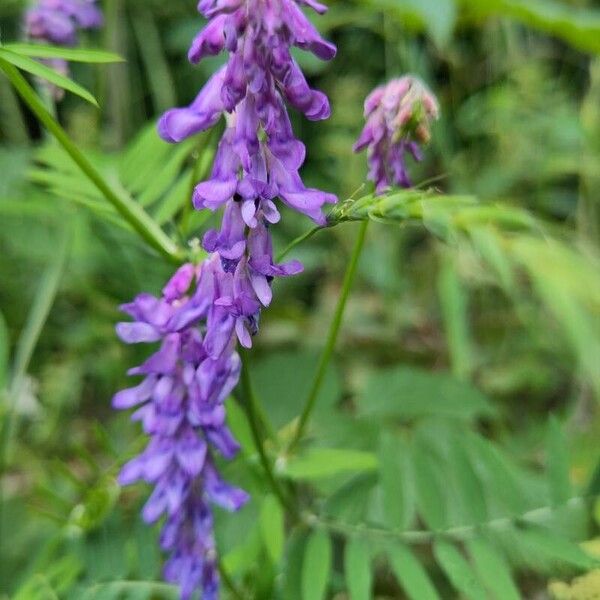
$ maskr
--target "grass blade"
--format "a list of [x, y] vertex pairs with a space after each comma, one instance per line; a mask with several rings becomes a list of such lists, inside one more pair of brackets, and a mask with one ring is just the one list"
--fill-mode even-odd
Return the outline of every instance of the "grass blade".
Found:
[[0, 58], [18, 68], [47, 81], [58, 87], [73, 93], [95, 106], [98, 107], [98, 103], [92, 94], [84, 88], [67, 77], [59, 73], [55, 70], [39, 62], [24, 55], [13, 52], [4, 47], [0, 47]]
[[49, 45], [18, 43], [13, 43], [9, 44], [4, 44], [2, 48], [11, 52], [25, 56], [35, 58], [59, 58], [73, 62], [100, 64], [120, 62], [124, 62], [123, 58], [115, 53], [102, 50], [77, 48], [69, 48]]

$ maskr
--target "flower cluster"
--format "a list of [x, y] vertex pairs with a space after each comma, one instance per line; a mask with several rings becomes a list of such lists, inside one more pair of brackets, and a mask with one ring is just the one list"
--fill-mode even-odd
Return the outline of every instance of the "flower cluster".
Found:
[[406, 75], [377, 88], [366, 98], [364, 109], [366, 124], [354, 148], [356, 152], [368, 147], [369, 179], [375, 182], [377, 193], [383, 193], [394, 184], [409, 188], [411, 184], [405, 163], [406, 155], [410, 153], [417, 162], [422, 159], [420, 146], [429, 142], [431, 122], [439, 117], [439, 108], [436, 98], [420, 79], [410, 75]]
[[[145, 378], [137, 386], [118, 392], [113, 399], [113, 406], [118, 409], [138, 407], [131, 418], [141, 421], [145, 433], [153, 437], [143, 453], [124, 465], [118, 480], [123, 486], [141, 480], [154, 484], [155, 488], [143, 510], [144, 519], [151, 523], [166, 515], [160, 541], [164, 550], [171, 552], [171, 557], [165, 566], [165, 579], [181, 584], [181, 596], [188, 599], [197, 587], [203, 587], [205, 600], [216, 597], [218, 582], [210, 503], [215, 503], [228, 510], [237, 510], [247, 499], [246, 493], [227, 484], [218, 475], [213, 456], [215, 450], [228, 459], [236, 454], [238, 446], [225, 423], [224, 401], [238, 381], [240, 370], [240, 358], [236, 352], [232, 334], [235, 325], [232, 319], [223, 319], [218, 301], [233, 288], [232, 275], [224, 272], [217, 256], [199, 266], [184, 264], [164, 287], [161, 299], [142, 293], [131, 303], [122, 306], [122, 310], [135, 320], [117, 324], [117, 334], [126, 343], [160, 342], [160, 348], [141, 365], [128, 371], [130, 375], [140, 375]], [[201, 321], [215, 325], [204, 330], [195, 325]]]
[[156, 485], [143, 513], [148, 522], [167, 515], [160, 542], [171, 555], [165, 567], [166, 580], [180, 584], [182, 599], [190, 598], [196, 589], [202, 589], [204, 600], [218, 597], [218, 577], [213, 536], [211, 503], [234, 511], [246, 501], [246, 494], [220, 480], [213, 456], [215, 451], [230, 459], [238, 447], [224, 424], [224, 401], [239, 380], [240, 360], [235, 350], [237, 343], [249, 348], [258, 329], [260, 310], [271, 303], [273, 278], [298, 274], [303, 266], [295, 260], [281, 265], [274, 262], [270, 227], [281, 219], [275, 199], [323, 224], [323, 205], [336, 202], [335, 196], [304, 185], [298, 171], [305, 160], [305, 146], [294, 137], [285, 101], [315, 121], [329, 117], [329, 103], [324, 93], [311, 89], [290, 51], [293, 46], [310, 51], [322, 59], [332, 59], [336, 47], [323, 40], [300, 9], [299, 2], [323, 13], [326, 8], [314, 0], [200, 0], [199, 10], [209, 22], [193, 41], [188, 57], [192, 63], [225, 50], [229, 52], [228, 63], [212, 76], [190, 106], [168, 110], [157, 125], [162, 139], [175, 143], [215, 125], [223, 114], [227, 125], [219, 145], [210, 179], [196, 185], [192, 202], [197, 209], [224, 210], [220, 229], [207, 231], [201, 244], [210, 255], [200, 266], [184, 265], [167, 284], [160, 299], [144, 294], [123, 308], [135, 321], [118, 325], [118, 333], [125, 342], [162, 342], [159, 351], [130, 374], [146, 376], [141, 384], [116, 395], [113, 403], [118, 409], [143, 404], [135, 415], [152, 439], [144, 453], [125, 466], [119, 479], [124, 485], [142, 479]]
[[[103, 23], [103, 16], [101, 11], [96, 5], [96, 0], [38, 0], [36, 4], [25, 13], [25, 33], [29, 39], [49, 44], [72, 47], [77, 44], [79, 29], [93, 29], [101, 27]], [[68, 75], [68, 64], [64, 59], [54, 58], [45, 61], [58, 72], [64, 75]]]

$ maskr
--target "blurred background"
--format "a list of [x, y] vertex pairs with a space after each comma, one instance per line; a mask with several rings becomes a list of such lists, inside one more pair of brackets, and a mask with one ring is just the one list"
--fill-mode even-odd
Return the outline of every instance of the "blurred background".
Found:
[[[472, 195], [486, 205], [507, 207], [531, 218], [532, 227], [516, 233], [499, 218], [482, 230], [461, 222], [459, 235], [442, 235], [432, 226], [371, 223], [333, 364], [329, 369], [310, 434], [315, 447], [354, 450], [334, 473], [310, 465], [298, 484], [308, 506], [350, 524], [379, 523], [396, 530], [440, 530], [507, 518], [506, 536], [492, 542], [511, 585], [490, 592], [478, 548], [457, 546], [485, 585], [485, 595], [457, 575], [465, 564], [448, 562], [439, 548], [419, 544], [410, 550], [443, 598], [514, 597], [571, 599], [600, 598], [600, 571], [595, 571], [600, 484], [599, 459], [600, 317], [600, 4], [583, 0], [331, 0], [329, 13], [314, 22], [339, 48], [333, 64], [298, 55], [312, 83], [329, 94], [334, 112], [327, 122], [309, 123], [293, 114], [294, 128], [309, 150], [302, 176], [307, 184], [334, 192], [342, 199], [366, 193], [366, 157], [350, 150], [362, 127], [362, 101], [375, 85], [410, 71], [424, 79], [439, 98], [441, 113], [423, 163], [409, 165], [415, 184], [448, 193]], [[119, 306], [141, 291], [158, 292], [173, 268], [146, 249], [44, 132], [0, 75], [0, 385], [6, 446], [2, 477], [0, 598], [176, 598], [170, 587], [109, 583], [158, 580], [161, 568], [155, 530], [144, 526], [137, 513], [148, 491], [141, 486], [121, 491], [114, 480], [118, 467], [144, 444], [136, 424], [109, 408], [113, 393], [126, 385], [125, 370], [137, 362], [139, 350], [119, 344], [114, 332]], [[85, 46], [113, 50], [127, 59], [118, 65], [72, 65], [72, 77], [97, 95], [100, 110], [67, 93], [57, 112], [70, 135], [112, 183], [138, 199], [172, 236], [184, 243], [202, 233], [214, 217], [187, 208], [191, 181], [209, 170], [217, 137], [205, 133], [175, 148], [159, 141], [153, 130], [158, 115], [167, 108], [189, 103], [222, 59], [207, 60], [193, 68], [186, 60], [187, 47], [202, 24], [193, 0], [101, 0], [107, 24], [100, 34], [85, 38]], [[274, 304], [264, 313], [251, 362], [254, 384], [276, 427], [285, 427], [300, 411], [338, 295], [358, 225], [345, 224], [319, 233], [293, 251], [307, 268], [301, 276], [277, 282]], [[227, 468], [231, 478], [253, 491], [253, 501], [241, 514], [218, 521], [219, 546], [227, 569], [248, 598], [300, 598], [303, 531], [293, 531], [273, 552], [269, 505], [241, 410], [232, 403], [230, 409], [245, 455]], [[432, 598], [410, 590], [399, 571], [402, 556], [382, 550], [372, 554], [372, 595], [376, 598]], [[20, 40], [23, 1], [1, 0], [0, 33], [3, 42]], [[341, 532], [336, 534], [326, 598], [350, 598], [344, 578]], [[288, 211], [274, 232], [279, 249], [311, 226], [307, 220]], [[554, 537], [519, 536], [521, 517], [534, 511]], [[16, 411], [8, 429], [6, 415], [12, 401]]]

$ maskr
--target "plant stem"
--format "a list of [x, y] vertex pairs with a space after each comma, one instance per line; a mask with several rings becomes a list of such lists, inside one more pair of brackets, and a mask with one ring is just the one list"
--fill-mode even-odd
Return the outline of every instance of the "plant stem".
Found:
[[390, 529], [368, 524], [353, 524], [325, 519], [315, 515], [306, 519], [313, 528], [321, 528], [345, 536], [359, 535], [384, 538], [396, 539], [406, 543], [417, 545], [422, 544], [429, 544], [438, 538], [448, 538], [460, 542], [470, 539], [487, 531], [505, 531], [520, 524], [533, 526], [546, 524], [552, 520], [560, 510], [580, 510], [591, 504], [598, 496], [575, 496], [558, 506], [543, 506], [515, 516], [501, 517], [477, 524], [458, 526], [440, 530], [404, 530]]
[[281, 251], [277, 257], [277, 262], [279, 262], [285, 258], [285, 257], [294, 247], [310, 238], [317, 232], [324, 228], [320, 226], [316, 226], [308, 231], [301, 235], [296, 238], [285, 247], [283, 251]]
[[320, 357], [316, 373], [304, 405], [296, 431], [288, 448], [288, 452], [292, 451], [301, 439], [310, 416], [312, 412], [336, 343], [349, 293], [356, 273], [360, 256], [363, 248], [368, 225], [368, 221], [364, 221], [361, 225], [344, 278], [341, 293], [329, 329], [325, 346]]
[[295, 519], [299, 519], [299, 514], [295, 505], [289, 498], [283, 490], [276, 478], [270, 461], [266, 454], [260, 432], [259, 419], [259, 413], [261, 410], [252, 386], [249, 373], [247, 366], [247, 361], [245, 357], [242, 361], [241, 384], [246, 405], [249, 422], [253, 438], [259, 457], [262, 466], [269, 484], [282, 507], [292, 515]]
[[81, 170], [103, 195], [142, 238], [152, 247], [170, 260], [177, 263], [181, 262], [184, 257], [182, 252], [140, 205], [130, 198], [125, 197], [114, 191], [78, 148], [65, 131], [46, 109], [43, 103], [20, 72], [12, 65], [0, 59], [0, 66], [17, 92], [39, 120], [55, 138]]

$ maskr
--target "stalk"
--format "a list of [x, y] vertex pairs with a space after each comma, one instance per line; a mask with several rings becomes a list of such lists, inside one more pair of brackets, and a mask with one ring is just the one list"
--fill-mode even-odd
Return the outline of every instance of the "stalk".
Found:
[[341, 293], [328, 332], [326, 344], [320, 357], [316, 372], [302, 411], [298, 425], [291, 442], [288, 447], [288, 452], [292, 451], [301, 439], [313, 409], [336, 343], [348, 298], [358, 265], [359, 259], [363, 248], [368, 225], [368, 221], [364, 221], [361, 225], [344, 278]]

